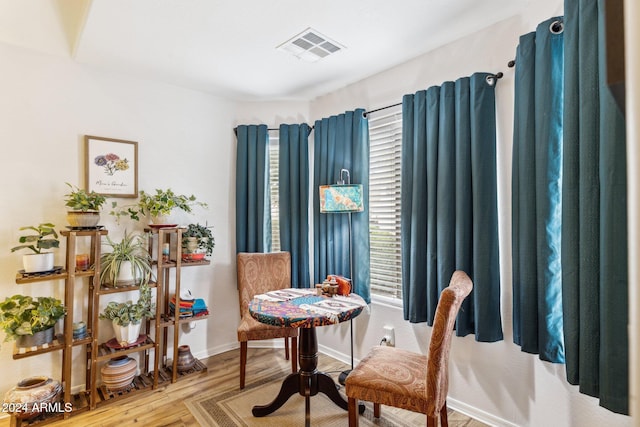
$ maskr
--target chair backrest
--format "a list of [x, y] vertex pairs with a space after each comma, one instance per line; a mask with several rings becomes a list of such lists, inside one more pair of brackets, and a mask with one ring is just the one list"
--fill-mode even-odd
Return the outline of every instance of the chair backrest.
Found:
[[427, 415], [432, 416], [438, 415], [446, 400], [448, 389], [448, 363], [453, 331], [457, 315], [462, 303], [472, 290], [473, 284], [468, 275], [462, 271], [454, 271], [449, 286], [442, 291], [436, 310], [428, 352], [427, 381]]
[[255, 295], [265, 293], [269, 291], [287, 288], [291, 288], [291, 257], [289, 252], [275, 252], [271, 253], [237, 253], [237, 277], [240, 307], [240, 312], [242, 316], [248, 314], [248, 305]]

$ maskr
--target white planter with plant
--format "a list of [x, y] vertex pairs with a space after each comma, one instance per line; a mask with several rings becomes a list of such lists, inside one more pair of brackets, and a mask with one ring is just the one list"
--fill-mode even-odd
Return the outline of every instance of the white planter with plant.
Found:
[[51, 297], [39, 297], [35, 299], [31, 296], [16, 295], [6, 298], [4, 302], [0, 303], [0, 326], [5, 333], [5, 342], [13, 340], [17, 341], [18, 346], [29, 347], [33, 344], [38, 345], [42, 343], [37, 339], [33, 342], [27, 344], [26, 342], [34, 339], [35, 336], [49, 332], [49, 339], [45, 342], [51, 342], [53, 335], [53, 329], [58, 320], [66, 315], [66, 310], [62, 303], [62, 301]]
[[151, 265], [152, 261], [146, 245], [146, 240], [140, 234], [129, 234], [125, 232], [124, 236], [120, 242], [115, 242], [107, 236], [105, 236], [107, 246], [111, 248], [111, 252], [104, 252], [100, 259], [101, 265], [100, 280], [103, 285], [111, 287], [137, 285], [144, 284], [148, 284], [152, 274], [152, 270]]
[[155, 306], [152, 302], [151, 288], [145, 283], [140, 286], [140, 295], [138, 300], [135, 304], [130, 300], [126, 302], [118, 302], [112, 301], [108, 303], [104, 310], [99, 316], [100, 319], [110, 320], [112, 323], [117, 342], [122, 346], [135, 343], [138, 338], [142, 320], [146, 318], [151, 318], [154, 316]]
[[53, 252], [43, 252], [44, 250], [59, 247], [59, 243], [58, 236], [52, 223], [43, 223], [36, 226], [26, 226], [18, 229], [22, 231], [27, 230], [35, 231], [35, 234], [20, 236], [19, 241], [20, 245], [12, 248], [11, 252], [26, 249], [30, 250], [34, 253], [23, 255], [23, 265], [25, 273], [33, 273], [50, 271], [54, 269], [54, 256]]
[[100, 208], [106, 201], [105, 197], [93, 191], [89, 192], [74, 186], [68, 183], [66, 183], [70, 188], [70, 192], [65, 195], [65, 206], [71, 209], [67, 213], [67, 220], [72, 227], [79, 228], [89, 228], [98, 226], [100, 218]]
[[154, 194], [141, 191], [139, 200], [136, 204], [119, 206], [113, 201], [112, 206], [113, 210], [109, 213], [119, 218], [123, 216], [127, 216], [133, 220], [139, 221], [141, 216], [148, 216], [152, 224], [156, 225], [169, 224], [171, 215], [174, 209], [181, 210], [190, 214], [196, 205], [207, 209], [207, 204], [198, 201], [194, 195], [189, 196], [176, 194], [170, 189], [164, 190], [156, 189]]
[[211, 230], [212, 227], [200, 225], [201, 224], [189, 224], [182, 235], [182, 246], [183, 258], [188, 259], [210, 257], [215, 246], [215, 240]]

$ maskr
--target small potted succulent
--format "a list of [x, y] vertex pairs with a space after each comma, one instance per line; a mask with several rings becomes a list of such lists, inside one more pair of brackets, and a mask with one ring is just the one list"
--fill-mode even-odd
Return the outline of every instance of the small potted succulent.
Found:
[[144, 191], [140, 191], [140, 197], [138, 203], [131, 205], [119, 206], [113, 201], [111, 215], [117, 216], [118, 220], [122, 216], [127, 216], [133, 220], [139, 221], [141, 216], [149, 216], [152, 224], [157, 225], [163, 225], [169, 222], [168, 218], [174, 209], [178, 209], [188, 213], [192, 212], [194, 206], [199, 206], [207, 208], [207, 204], [203, 202], [199, 202], [193, 194], [189, 196], [176, 194], [170, 189], [164, 190], [156, 189], [154, 193], [148, 193]]
[[102, 253], [100, 258], [101, 266], [100, 278], [101, 284], [110, 287], [138, 285], [144, 285], [148, 284], [152, 276], [151, 257], [147, 249], [145, 240], [142, 235], [136, 234], [129, 234], [125, 231], [123, 239], [119, 242], [113, 241], [109, 236], [105, 236], [107, 242], [106, 245], [110, 247], [112, 251]]
[[70, 187], [70, 192], [65, 195], [65, 206], [71, 209], [67, 213], [67, 220], [72, 227], [77, 228], [89, 228], [96, 227], [100, 219], [100, 210], [102, 206], [106, 201], [105, 197], [99, 194], [94, 191], [88, 192], [69, 183], [65, 184]]
[[154, 316], [155, 306], [152, 302], [151, 288], [144, 282], [140, 287], [140, 295], [138, 300], [135, 304], [131, 300], [124, 302], [118, 302], [112, 301], [108, 303], [103, 312], [99, 314], [99, 318], [111, 321], [116, 335], [117, 342], [123, 347], [135, 343], [138, 338], [142, 320], [146, 318], [151, 318]]
[[30, 296], [16, 295], [7, 298], [0, 305], [0, 326], [6, 335], [4, 342], [15, 340], [19, 347], [30, 347], [52, 342], [54, 335], [54, 327], [58, 320], [66, 315], [66, 310], [61, 300], [50, 297], [39, 297], [35, 299]]
[[19, 241], [20, 245], [12, 248], [10, 252], [27, 249], [33, 252], [33, 253], [23, 255], [23, 264], [25, 273], [33, 273], [50, 271], [54, 269], [54, 256], [53, 252], [43, 252], [44, 250], [59, 247], [58, 235], [55, 230], [55, 224], [48, 223], [42, 223], [37, 226], [25, 226], [20, 228], [19, 231], [30, 230], [36, 233], [34, 234], [20, 236]]
[[210, 256], [215, 246], [215, 240], [211, 231], [211, 227], [198, 224], [189, 224], [187, 228], [182, 235], [182, 256], [183, 260], [201, 260], [206, 256]]

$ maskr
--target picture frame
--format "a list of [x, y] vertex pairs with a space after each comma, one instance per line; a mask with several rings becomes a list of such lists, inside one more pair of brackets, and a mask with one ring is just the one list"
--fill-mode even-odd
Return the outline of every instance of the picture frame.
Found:
[[138, 198], [138, 150], [137, 142], [89, 135], [85, 135], [85, 187], [88, 192], [94, 191], [106, 197]]

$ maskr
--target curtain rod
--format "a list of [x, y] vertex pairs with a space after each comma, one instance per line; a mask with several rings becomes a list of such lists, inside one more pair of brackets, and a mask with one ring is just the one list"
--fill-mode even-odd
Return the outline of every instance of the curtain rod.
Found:
[[[390, 108], [402, 105], [402, 102], [394, 104], [374, 109], [363, 113], [364, 117], [365, 117], [369, 114], [380, 111]], [[503, 72], [499, 72], [495, 74], [489, 74], [486, 79], [499, 79], [503, 77]], [[278, 131], [280, 128], [268, 128], [267, 131]], [[234, 132], [237, 136], [237, 128], [238, 127], [234, 128]], [[310, 126], [310, 131], [314, 130], [314, 126]], [[509, 67], [513, 67], [513, 65], [509, 65]]]
[[[369, 114], [380, 111], [390, 108], [402, 105], [402, 102], [394, 104], [378, 108], [368, 111], [366, 111], [363, 113], [365, 117]], [[503, 72], [499, 72], [495, 74], [491, 74], [487, 76], [487, 79], [499, 79], [503, 77]]]
[[[267, 128], [267, 131], [279, 131], [279, 128]], [[237, 137], [237, 126], [233, 128], [234, 133]], [[310, 126], [309, 129], [309, 134], [314, 128], [314, 126]]]

